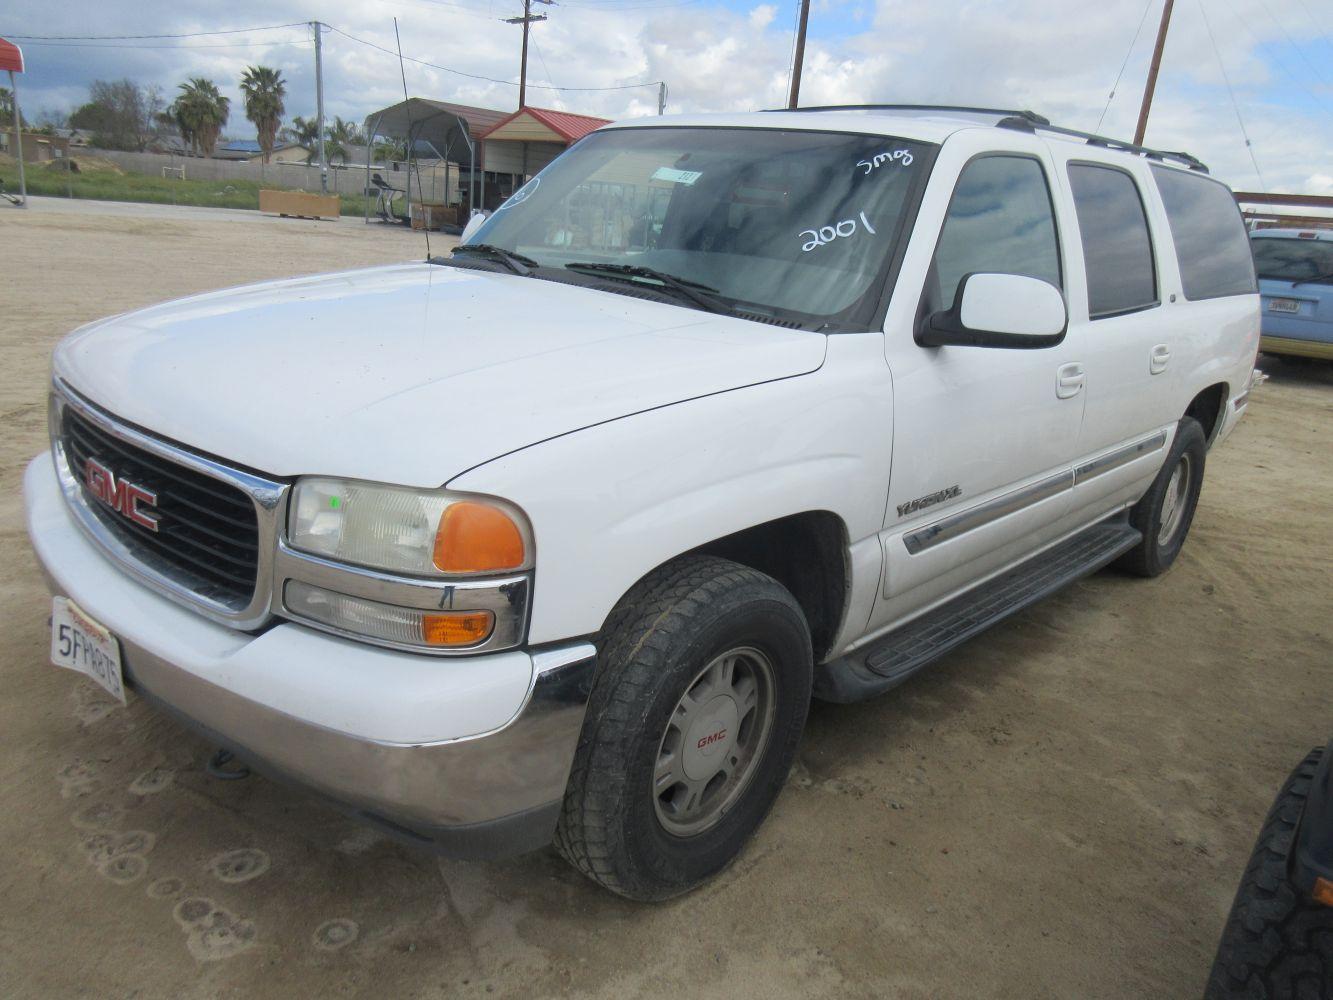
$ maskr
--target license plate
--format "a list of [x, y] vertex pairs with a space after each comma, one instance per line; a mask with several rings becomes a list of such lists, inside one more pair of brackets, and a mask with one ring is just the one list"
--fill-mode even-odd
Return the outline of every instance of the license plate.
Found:
[[53, 597], [52, 614], [51, 659], [55, 665], [85, 674], [95, 681], [122, 704], [126, 702], [118, 640], [107, 630], [66, 597]]
[[1268, 307], [1269, 311], [1294, 314], [1299, 312], [1300, 304], [1299, 300], [1287, 298], [1273, 298], [1269, 300]]

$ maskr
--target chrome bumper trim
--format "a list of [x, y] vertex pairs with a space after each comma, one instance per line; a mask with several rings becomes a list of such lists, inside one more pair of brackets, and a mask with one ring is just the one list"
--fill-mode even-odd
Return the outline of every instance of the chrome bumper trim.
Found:
[[550, 806], [562, 799], [585, 715], [596, 649], [586, 641], [532, 654], [535, 668], [539, 658], [558, 665], [537, 673], [525, 704], [506, 725], [490, 732], [448, 741], [410, 744], [387, 743], [338, 732], [260, 705], [188, 673], [131, 642], [122, 640], [124, 667], [129, 688], [266, 769], [340, 803], [415, 830], [438, 832], [453, 827], [487, 823]]

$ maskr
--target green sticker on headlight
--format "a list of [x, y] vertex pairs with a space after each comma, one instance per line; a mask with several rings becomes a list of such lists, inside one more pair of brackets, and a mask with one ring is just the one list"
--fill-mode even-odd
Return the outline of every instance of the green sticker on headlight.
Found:
[[336, 496], [330, 496], [329, 501], [330, 509], [336, 510], [340, 507], [341, 501], [340, 497]]

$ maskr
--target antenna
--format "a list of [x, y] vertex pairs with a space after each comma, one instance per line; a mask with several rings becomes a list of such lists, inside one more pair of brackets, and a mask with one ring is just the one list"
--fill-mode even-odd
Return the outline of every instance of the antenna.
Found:
[[[393, 17], [393, 22], [404, 95], [404, 106], [407, 111], [410, 100], [405, 77], [404, 62], [401, 49], [397, 18]], [[410, 191], [414, 138], [412, 134], [412, 123], [409, 112], [407, 135], [408, 186]], [[423, 227], [422, 229], [426, 245], [426, 260], [430, 260], [429, 220], [423, 206], [422, 215]], [[418, 163], [417, 172], [418, 201], [424, 206], [424, 192]]]

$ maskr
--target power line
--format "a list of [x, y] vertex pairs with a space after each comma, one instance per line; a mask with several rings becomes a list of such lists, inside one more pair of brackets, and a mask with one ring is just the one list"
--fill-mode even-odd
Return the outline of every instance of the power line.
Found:
[[[1316, 103], [1321, 105], [1326, 112], [1333, 113], [1333, 109], [1309, 88], [1303, 80], [1296, 76], [1288, 66], [1286, 60], [1280, 59], [1271, 60], [1298, 88], [1302, 90]], [[1260, 49], [1263, 45], [1263, 40], [1252, 31], [1248, 23], [1238, 13], [1229, 0], [1224, 0], [1233, 19], [1238, 22], [1255, 46]]]
[[[420, 65], [476, 80], [517, 87], [517, 82], [470, 73], [409, 56], [403, 55], [403, 59]], [[624, 85], [597, 87], [563, 87], [531, 85], [534, 89], [540, 89], [567, 92], [596, 92], [625, 90], [659, 86], [660, 81], [647, 81], [639, 83]], [[332, 25], [326, 24], [329, 29], [349, 39], [397, 58], [397, 53], [377, 44], [350, 34]]]
[[1154, 0], [1148, 0], [1141, 18], [1110, 92], [1094, 132], [1100, 133], [1102, 124], [1117, 90], [1145, 22]]
[[1295, 50], [1311, 71], [1315, 75], [1326, 85], [1329, 81], [1306, 55], [1303, 47], [1299, 45], [1272, 11], [1267, 4], [1260, 0], [1260, 5], [1269, 18], [1278, 28], [1291, 47]]
[[3, 33], [3, 37], [13, 40], [34, 41], [119, 41], [186, 38], [220, 35], [237, 34], [260, 31], [275, 30], [283, 28], [304, 26], [309, 22], [292, 22], [284, 24], [234, 29], [226, 29], [185, 33], [163, 34], [126, 35], [71, 36], [25, 35]]
[[1328, 37], [1330, 32], [1326, 29], [1321, 27], [1308, 7], [1304, 0], [1298, 0], [1299, 5], [1312, 26], [1315, 30], [1314, 37], [1318, 38], [1329, 51], [1333, 54], [1333, 44], [1330, 44]]
[[308, 46], [314, 43], [306, 38], [287, 41], [254, 43], [250, 42], [205, 44], [192, 45], [188, 44], [174, 45], [170, 44], [160, 45], [121, 44], [117, 43], [105, 44], [73, 42], [56, 42], [34, 41], [24, 43], [30, 47], [55, 47], [85, 49], [116, 49], [153, 50], [172, 49], [176, 50], [203, 49], [268, 48], [291, 46]]
[[532, 38], [532, 43], [539, 60], [542, 65], [549, 83], [554, 87], [554, 80], [545, 61], [544, 56], [537, 41], [535, 34]]
[[1251, 141], [1246, 130], [1234, 92], [1232, 88], [1202, 0], [1197, 0], [1198, 5], [1227, 90], [1230, 97], [1245, 144], [1261, 186], [1261, 190], [1266, 191], [1267, 187], [1257, 161]]

